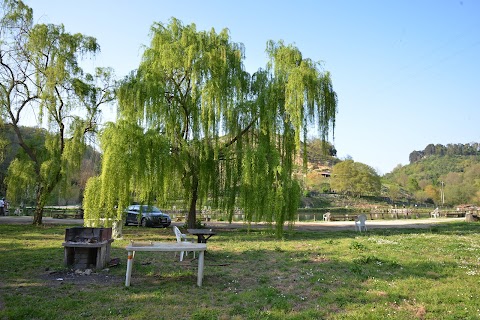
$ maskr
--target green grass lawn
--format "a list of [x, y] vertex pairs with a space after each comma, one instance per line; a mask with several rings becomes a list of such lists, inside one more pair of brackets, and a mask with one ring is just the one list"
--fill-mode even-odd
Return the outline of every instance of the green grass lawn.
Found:
[[124, 239], [112, 243], [112, 258], [120, 258], [120, 265], [89, 275], [73, 275], [63, 264], [63, 241], [65, 226], [0, 225], [0, 319], [284, 319], [480, 319], [480, 223], [447, 223], [430, 229], [379, 229], [360, 234], [353, 231], [317, 232], [286, 232], [283, 240], [278, 240], [267, 230], [221, 230], [209, 240], [205, 261], [205, 273], [202, 287], [196, 287], [196, 260], [181, 262], [170, 253], [137, 252], [133, 270], [131, 287], [125, 288], [126, 252], [124, 248], [130, 240], [143, 241], [175, 241], [172, 230], [131, 227], [124, 228]]

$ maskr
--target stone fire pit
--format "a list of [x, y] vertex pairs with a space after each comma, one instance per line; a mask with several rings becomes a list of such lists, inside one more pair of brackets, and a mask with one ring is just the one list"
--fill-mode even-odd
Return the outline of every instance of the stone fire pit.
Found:
[[81, 269], [94, 268], [98, 270], [105, 268], [110, 259], [111, 244], [114, 240], [112, 238], [112, 228], [99, 228], [77, 227], [67, 228], [65, 232], [65, 242], [61, 243], [64, 248], [64, 261], [65, 265], [77, 269]]

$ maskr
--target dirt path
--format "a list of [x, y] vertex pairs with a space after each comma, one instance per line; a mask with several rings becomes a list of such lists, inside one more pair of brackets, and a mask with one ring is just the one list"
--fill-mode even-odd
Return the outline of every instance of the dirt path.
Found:
[[[408, 219], [386, 220], [367, 220], [367, 229], [396, 228], [429, 228], [436, 225], [456, 221], [464, 221], [464, 218], [441, 218], [431, 219]], [[354, 230], [354, 221], [339, 221], [329, 222], [319, 221], [317, 222], [296, 222], [294, 226], [294, 230], [311, 231], [325, 231], [348, 230]], [[31, 224], [34, 218], [30, 216], [0, 216], [0, 224]], [[206, 227], [225, 229], [246, 228], [247, 224], [240, 222], [229, 223], [227, 222], [208, 222]], [[43, 224], [72, 224], [83, 225], [83, 219], [54, 219], [46, 216], [43, 220]], [[252, 223], [251, 228], [263, 228], [267, 225], [263, 223]], [[184, 223], [172, 223], [172, 225], [180, 226]]]
[[[0, 216], [0, 224], [32, 224], [33, 222], [33, 217], [31, 216]], [[54, 219], [50, 217], [44, 217], [41, 221], [45, 224], [74, 224], [83, 225], [83, 219]]]
[[[440, 224], [458, 221], [464, 221], [464, 218], [439, 218], [435, 219], [408, 219], [386, 220], [367, 220], [366, 224], [368, 229], [401, 228], [429, 228]], [[353, 221], [337, 221], [329, 222], [320, 221], [316, 222], [296, 222], [294, 226], [294, 230], [309, 231], [326, 231], [349, 230], [355, 230], [355, 225]], [[215, 228], [237, 228], [242, 227], [246, 229], [247, 225], [243, 223], [235, 223], [229, 224], [226, 222], [211, 222], [206, 225]], [[261, 228], [265, 227], [265, 223], [251, 224], [251, 228]]]

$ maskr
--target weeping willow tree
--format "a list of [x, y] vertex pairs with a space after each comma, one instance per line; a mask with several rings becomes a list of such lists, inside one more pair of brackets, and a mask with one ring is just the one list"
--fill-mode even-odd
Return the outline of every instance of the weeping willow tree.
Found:
[[[94, 130], [98, 121], [101, 105], [113, 99], [111, 84], [112, 71], [108, 69], [98, 69], [94, 75], [85, 74], [79, 65], [79, 61], [88, 54], [93, 55], [99, 51], [99, 46], [95, 39], [81, 34], [73, 34], [66, 32], [63, 25], [43, 24], [34, 24], [32, 10], [21, 1], [5, 0], [0, 2], [1, 17], [0, 22], [0, 109], [1, 122], [12, 127], [21, 150], [14, 161], [10, 164], [6, 181], [8, 198], [13, 201], [23, 195], [25, 190], [34, 187], [36, 204], [33, 224], [42, 224], [43, 209], [51, 193], [74, 169], [79, 167], [85, 144], [85, 135]], [[44, 126], [45, 139], [40, 143], [38, 139], [29, 139], [21, 129], [19, 123], [32, 115], [36, 116], [38, 126]]]
[[228, 212], [231, 221], [235, 207], [242, 207], [249, 222], [261, 220], [275, 223], [280, 235], [286, 221], [293, 221], [301, 192], [299, 183], [294, 178], [297, 156], [306, 140], [308, 126], [316, 123], [324, 140], [334, 125], [337, 101], [328, 72], [324, 73], [318, 63], [302, 58], [301, 52], [295, 47], [273, 42], [266, 44], [270, 61], [265, 70], [261, 69], [251, 77], [243, 68], [244, 49], [242, 44], [232, 42], [226, 29], [218, 33], [212, 31], [197, 31], [194, 24], [184, 26], [179, 20], [172, 18], [169, 24], [155, 23], [152, 27], [151, 45], [145, 49], [139, 68], [124, 79], [118, 90], [119, 112], [118, 122], [106, 128], [101, 139], [104, 153], [101, 178], [96, 182], [102, 199], [85, 199], [93, 209], [85, 211], [86, 215], [98, 216], [103, 209], [105, 217], [122, 218], [122, 210], [132, 200], [167, 205], [171, 199], [183, 198], [188, 209], [188, 226], [193, 227], [196, 222], [196, 209], [206, 202]]

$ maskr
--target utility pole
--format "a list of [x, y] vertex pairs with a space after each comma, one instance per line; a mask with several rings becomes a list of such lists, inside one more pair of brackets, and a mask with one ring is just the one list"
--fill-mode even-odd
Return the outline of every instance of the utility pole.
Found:
[[441, 194], [442, 206], [444, 206], [445, 199], [444, 190], [444, 183], [445, 182], [441, 181]]

